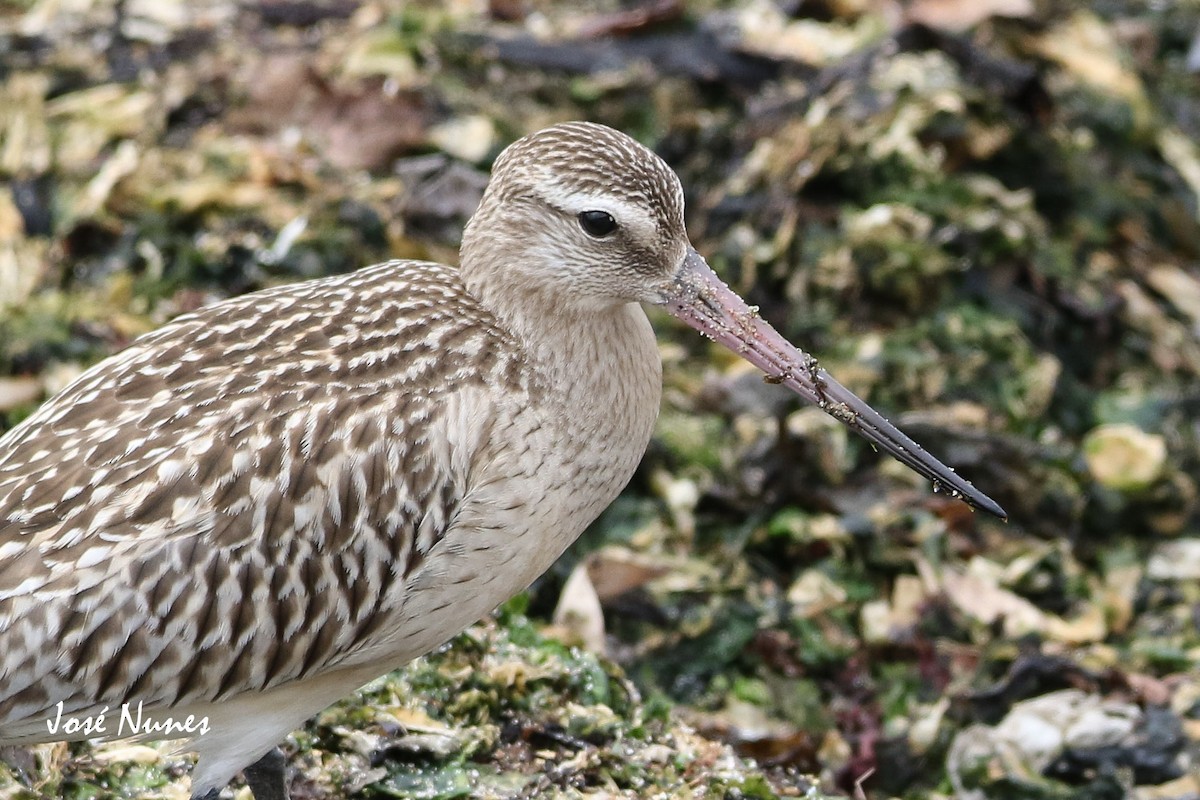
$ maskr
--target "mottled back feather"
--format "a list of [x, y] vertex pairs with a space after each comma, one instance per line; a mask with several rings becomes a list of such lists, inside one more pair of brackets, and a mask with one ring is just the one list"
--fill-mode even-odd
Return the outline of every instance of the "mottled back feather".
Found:
[[45, 713], [61, 700], [68, 711], [132, 700], [168, 705], [219, 698], [231, 691], [266, 688], [327, 670], [372, 634], [379, 610], [441, 537], [461, 500], [468, 476], [445, 474], [428, 451], [440, 433], [437, 416], [448, 396], [471, 387], [516, 394], [532, 391], [518, 345], [497, 326], [446, 266], [418, 262], [392, 262], [345, 276], [249, 295], [177, 319], [84, 375], [0, 442], [0, 625], [7, 650], [0, 662], [0, 722]]

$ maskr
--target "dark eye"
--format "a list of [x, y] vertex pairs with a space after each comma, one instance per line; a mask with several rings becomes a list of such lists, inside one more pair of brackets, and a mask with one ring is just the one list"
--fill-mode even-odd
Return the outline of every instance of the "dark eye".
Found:
[[588, 210], [580, 213], [578, 219], [583, 230], [589, 235], [596, 238], [603, 238], [614, 232], [617, 228], [617, 224], [612, 215], [606, 212], [597, 210]]

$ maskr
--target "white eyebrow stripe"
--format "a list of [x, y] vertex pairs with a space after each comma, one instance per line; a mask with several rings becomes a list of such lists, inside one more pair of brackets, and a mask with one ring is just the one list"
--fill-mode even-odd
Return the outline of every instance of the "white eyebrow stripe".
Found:
[[612, 215], [619, 225], [632, 233], [635, 240], [649, 242], [657, 237], [657, 228], [649, 212], [643, 206], [609, 195], [601, 195], [566, 189], [560, 184], [548, 183], [543, 195], [547, 203], [564, 211], [573, 216], [585, 211], [594, 210], [603, 211]]

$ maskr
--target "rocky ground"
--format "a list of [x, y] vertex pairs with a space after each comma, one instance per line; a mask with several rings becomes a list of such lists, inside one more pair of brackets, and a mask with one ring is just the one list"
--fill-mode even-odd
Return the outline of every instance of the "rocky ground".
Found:
[[[369, 686], [289, 738], [294, 797], [533, 798], [1200, 798], [1200, 3], [1121, 0], [631, 0], [627, 2], [324, 0], [0, 0], [0, 431], [15, 424], [81, 370], [176, 314], [231, 295], [401, 256], [450, 260], [497, 151], [516, 137], [558, 120], [584, 118], [617, 126], [658, 150], [685, 179], [693, 240], [719, 271], [791, 339], [1009, 509], [1009, 523], [972, 513], [668, 318], [656, 316], [666, 368], [664, 405], [655, 441], [631, 487], [547, 577], [446, 648]], [[4, 758], [0, 798], [187, 797], [187, 759], [160, 745], [47, 745]]]

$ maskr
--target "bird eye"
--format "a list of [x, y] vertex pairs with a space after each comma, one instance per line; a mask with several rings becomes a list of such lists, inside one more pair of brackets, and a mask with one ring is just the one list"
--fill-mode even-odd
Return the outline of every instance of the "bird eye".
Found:
[[610, 213], [597, 210], [588, 210], [580, 213], [578, 218], [581, 227], [588, 235], [597, 238], [603, 238], [613, 233], [618, 227], [616, 221]]

